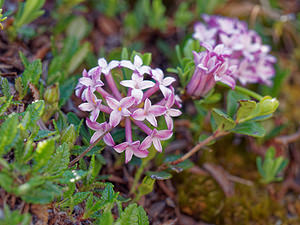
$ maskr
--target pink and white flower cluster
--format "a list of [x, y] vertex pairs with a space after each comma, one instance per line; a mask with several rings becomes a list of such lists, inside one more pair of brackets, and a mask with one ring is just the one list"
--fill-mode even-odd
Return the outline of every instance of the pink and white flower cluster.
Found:
[[235, 87], [235, 80], [233, 77], [233, 75], [236, 70], [236, 65], [230, 65], [228, 58], [229, 56], [227, 51], [225, 50], [224, 45], [220, 44], [213, 48], [207, 43], [203, 43], [203, 45], [207, 50], [203, 52], [193, 52], [194, 55], [195, 69], [192, 77], [186, 88], [186, 91], [188, 95], [196, 97], [202, 97], [205, 95], [213, 88], [217, 81], [223, 82], [233, 88]]
[[[162, 152], [161, 141], [171, 138], [173, 131], [173, 117], [181, 116], [181, 110], [174, 108], [176, 106], [181, 107], [181, 102], [179, 98], [175, 93], [172, 84], [176, 79], [172, 77], [165, 77], [161, 69], [153, 69], [143, 64], [141, 57], [135, 55], [133, 64], [130, 60], [124, 60], [118, 61], [114, 60], [108, 63], [104, 58], [98, 59], [98, 66], [93, 68], [88, 71], [84, 70], [75, 91], [76, 96], [80, 97], [85, 102], [78, 106], [82, 111], [86, 111], [90, 112], [90, 116], [86, 121], [88, 127], [95, 131], [90, 141], [92, 143], [109, 130], [116, 127], [124, 121], [126, 141], [116, 145], [110, 133], [106, 134], [103, 139], [106, 144], [113, 147], [118, 153], [125, 152], [125, 162], [128, 163], [134, 155], [138, 157], [143, 158], [149, 154], [148, 150], [152, 144], [157, 151]], [[118, 86], [112, 75], [113, 70], [117, 75], [122, 76], [121, 68], [125, 68], [132, 71], [131, 80], [122, 80]], [[133, 140], [132, 133], [133, 125], [139, 128], [147, 135], [141, 143], [139, 140]], [[167, 128], [166, 130], [157, 130], [157, 117], [164, 116]], [[100, 124], [96, 121], [101, 111], [109, 115], [109, 122], [105, 122]], [[126, 89], [126, 93], [122, 93], [119, 89], [120, 85]], [[153, 104], [153, 94], [156, 100]], [[101, 95], [101, 98], [96, 97]]]
[[215, 16], [203, 15], [203, 19], [205, 23], [200, 23], [195, 24], [193, 37], [201, 42], [200, 44], [207, 43], [214, 47], [221, 44], [228, 50], [229, 58], [229, 66], [234, 65], [238, 66], [236, 72], [232, 74], [235, 79], [240, 81], [240, 83], [244, 85], [248, 83], [263, 83], [268, 85], [272, 85], [271, 78], [274, 76], [275, 72], [273, 64], [276, 62], [276, 58], [269, 54], [270, 50], [270, 46], [263, 44], [260, 36], [253, 30], [249, 30], [246, 23], [234, 18], [230, 18], [219, 16]]

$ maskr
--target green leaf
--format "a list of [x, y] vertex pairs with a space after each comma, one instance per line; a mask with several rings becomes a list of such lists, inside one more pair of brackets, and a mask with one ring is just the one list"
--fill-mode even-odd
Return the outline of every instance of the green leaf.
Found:
[[115, 193], [113, 189], [113, 185], [111, 183], [107, 183], [105, 188], [101, 194], [101, 201], [104, 207], [105, 207], [105, 211], [110, 211], [112, 208], [119, 194], [120, 193]]
[[43, 100], [39, 100], [34, 102], [28, 106], [25, 112], [25, 115], [22, 120], [21, 123], [22, 128], [25, 130], [30, 129], [28, 128], [33, 127], [40, 118], [42, 115], [44, 111], [45, 105]]
[[15, 139], [18, 132], [18, 118], [17, 114], [10, 114], [6, 120], [2, 123], [0, 130], [0, 156], [4, 151], [5, 149], [9, 149]]
[[135, 204], [131, 204], [121, 213], [120, 217], [115, 224], [116, 225], [149, 225], [149, 222], [146, 214], [144, 210], [140, 205], [138, 208], [137, 204], [133, 203]]
[[78, 82], [78, 78], [75, 76], [70, 77], [72, 78], [67, 79], [61, 84], [59, 88], [60, 88], [60, 98], [59, 105], [60, 107], [64, 105], [68, 100], [71, 96], [74, 91], [74, 89], [76, 85]]
[[9, 99], [11, 96], [10, 87], [7, 79], [5, 78], [1, 78], [1, 88], [2, 92], [7, 99]]
[[212, 115], [216, 123], [218, 128], [225, 131], [228, 130], [233, 129], [236, 125], [236, 123], [226, 114], [220, 110], [215, 108], [214, 108], [212, 112]]
[[253, 115], [252, 115], [256, 108], [256, 102], [252, 100], [239, 100], [240, 106], [237, 112], [237, 121], [245, 120], [244, 121], [251, 119], [252, 117], [253, 119]]
[[12, 96], [0, 106], [0, 116], [2, 116], [7, 110], [10, 106], [12, 102], [13, 96]]
[[27, 89], [29, 81], [30, 82], [35, 85], [38, 85], [39, 80], [42, 73], [42, 64], [40, 60], [39, 59], [34, 61], [33, 62], [26, 66], [24, 71], [22, 75], [22, 81], [23, 85], [25, 88], [26, 91]]
[[51, 157], [55, 149], [55, 143], [54, 139], [47, 139], [49, 140], [45, 140], [38, 143], [34, 156], [35, 164], [34, 164], [33, 168], [36, 172], [38, 170], [47, 164]]
[[78, 67], [83, 61], [87, 56], [90, 50], [90, 44], [89, 42], [85, 42], [76, 52], [72, 57], [69, 64], [68, 63], [67, 72], [68, 74], [72, 74]]
[[165, 171], [158, 171], [160, 172], [152, 171], [147, 171], [146, 174], [153, 179], [162, 180], [164, 180], [172, 178], [172, 175], [169, 173]]
[[16, 17], [14, 23], [15, 28], [18, 29], [24, 25], [29, 23], [31, 22], [40, 16], [44, 14], [44, 10], [40, 10], [43, 6], [45, 2], [45, 0], [28, 0], [25, 2], [21, 4], [23, 5], [19, 5], [19, 9]]
[[114, 220], [113, 217], [112, 213], [109, 211], [105, 212], [104, 212], [99, 219], [97, 224], [102, 225], [113, 225]]
[[229, 90], [227, 96], [227, 113], [232, 119], [235, 114], [239, 106], [238, 102], [241, 100], [248, 100], [249, 98], [249, 97], [233, 90]]
[[241, 123], [237, 125], [234, 129], [230, 130], [231, 131], [235, 133], [242, 134], [255, 137], [263, 137], [265, 134], [265, 130], [261, 124], [255, 122], [247, 121], [248, 122]]
[[63, 171], [68, 168], [68, 165], [70, 161], [70, 154], [68, 145], [65, 143], [61, 144], [56, 150], [55, 154], [53, 155], [49, 161], [45, 170], [47, 173], [52, 174], [57, 174]]
[[2, 188], [9, 193], [14, 193], [14, 181], [12, 176], [11, 175], [4, 172], [0, 172], [0, 187]]
[[142, 195], [147, 195], [149, 193], [153, 191], [154, 183], [155, 183], [155, 179], [152, 178], [148, 176], [145, 176], [140, 186], [138, 187], [139, 195], [144, 196]]
[[44, 184], [38, 187], [32, 189], [25, 195], [20, 196], [23, 200], [29, 203], [38, 204], [48, 204], [54, 200], [54, 198], [55, 198], [61, 195], [61, 191], [60, 187], [56, 185], [49, 181], [46, 181]]
[[[89, 24], [85, 18], [86, 17], [80, 16], [76, 16], [70, 23], [67, 28], [66, 31], [67, 36], [74, 37], [76, 37], [79, 41], [83, 39], [88, 33], [90, 29], [90, 25]], [[78, 29], [79, 28], [81, 29]]]

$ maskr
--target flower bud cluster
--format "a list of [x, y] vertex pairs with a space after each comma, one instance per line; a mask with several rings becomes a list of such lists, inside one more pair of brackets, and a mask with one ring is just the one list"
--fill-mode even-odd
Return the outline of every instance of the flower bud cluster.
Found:
[[[153, 145], [157, 151], [162, 152], [161, 140], [166, 140], [172, 137], [173, 131], [173, 117], [181, 116], [181, 110], [174, 108], [176, 106], [181, 107], [181, 102], [179, 98], [176, 94], [172, 85], [175, 80], [173, 77], [164, 77], [163, 71], [159, 69], [154, 69], [143, 64], [141, 57], [135, 55], [133, 64], [130, 60], [124, 60], [118, 61], [114, 60], [108, 63], [104, 58], [98, 59], [98, 66], [93, 68], [88, 71], [84, 70], [83, 73], [75, 90], [75, 94], [85, 102], [78, 106], [82, 111], [86, 111], [90, 112], [90, 116], [86, 121], [88, 127], [95, 131], [94, 135], [91, 138], [90, 142], [93, 143], [101, 136], [105, 133], [121, 124], [125, 126], [125, 133], [126, 141], [116, 145], [110, 133], [105, 134], [103, 140], [108, 146], [112, 146], [115, 150], [120, 153], [125, 151], [125, 163], [129, 162], [133, 155], [143, 158], [149, 154], [148, 149]], [[128, 69], [132, 71], [131, 80], [122, 80], [118, 86], [112, 75], [112, 73], [122, 76], [121, 69]], [[133, 139], [132, 133], [133, 125], [137, 127], [147, 135], [143, 141]], [[96, 122], [100, 112], [103, 112], [109, 115], [109, 122], [100, 123]], [[157, 118], [162, 116], [165, 120], [167, 129], [163, 130], [158, 130]], [[121, 93], [121, 90], [126, 89], [126, 93]], [[153, 98], [156, 100], [154, 104]], [[101, 95], [101, 98], [96, 97]]]
[[224, 45], [228, 52], [228, 62], [229, 66], [235, 65], [238, 69], [231, 75], [243, 85], [249, 83], [263, 83], [268, 85], [272, 85], [271, 78], [275, 75], [274, 64], [276, 61], [275, 57], [269, 54], [270, 50], [270, 46], [263, 44], [260, 36], [253, 30], [248, 29], [247, 24], [234, 18], [230, 18], [219, 16], [214, 16], [204, 15], [203, 19], [205, 23], [197, 23], [194, 28], [195, 31], [193, 35], [195, 39], [199, 40], [201, 44], [207, 43], [214, 47], [220, 44]]

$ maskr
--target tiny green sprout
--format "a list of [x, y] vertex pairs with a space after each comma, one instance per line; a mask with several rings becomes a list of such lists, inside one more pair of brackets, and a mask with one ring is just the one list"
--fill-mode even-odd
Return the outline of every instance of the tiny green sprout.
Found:
[[1, 22], [5, 21], [7, 18], [8, 17], [3, 17], [2, 11], [4, 10], [0, 9], [0, 27], [3, 31], [4, 28]]
[[258, 170], [262, 177], [261, 182], [267, 184], [273, 182], [281, 181], [283, 178], [278, 176], [278, 175], [288, 164], [288, 160], [282, 157], [283, 156], [275, 157], [275, 149], [271, 146], [267, 151], [265, 155], [264, 161], [263, 162], [261, 157], [257, 157], [256, 162]]

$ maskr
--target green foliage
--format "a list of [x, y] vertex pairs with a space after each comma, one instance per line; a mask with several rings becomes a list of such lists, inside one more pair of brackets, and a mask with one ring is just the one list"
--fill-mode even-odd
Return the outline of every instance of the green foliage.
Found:
[[96, 0], [92, 0], [92, 2], [98, 10], [105, 14], [106, 16], [113, 17], [117, 15], [119, 13], [123, 11], [127, 8], [127, 2], [122, 0], [102, 0], [98, 1]]
[[126, 15], [124, 23], [125, 27], [126, 30], [129, 36], [129, 37], [133, 37], [137, 35], [140, 30], [146, 26], [144, 25], [146, 25], [154, 29], [159, 29], [157, 30], [165, 31], [167, 24], [167, 19], [165, 15], [166, 9], [164, 5], [162, 0], [152, 0], [154, 1], [146, 0], [138, 0], [135, 4], [134, 10]]
[[175, 25], [182, 28], [186, 27], [193, 19], [194, 17], [193, 13], [189, 10], [189, 6], [188, 2], [183, 2], [179, 5], [178, 9], [175, 14]]
[[4, 214], [2, 218], [0, 218], [0, 225], [29, 225], [31, 221], [31, 217], [29, 213], [21, 214], [19, 210], [17, 210], [11, 211], [7, 205], [5, 203], [3, 214]]
[[219, 130], [225, 131], [233, 129], [236, 125], [234, 121], [226, 114], [220, 110], [215, 108], [214, 108], [212, 112], [212, 115], [216, 123], [218, 131]]
[[[73, 83], [76, 78], [68, 79], [71, 74], [76, 70], [86, 57], [90, 50], [90, 45], [87, 41], [80, 45], [78, 38], [71, 36], [73, 37], [67, 37], [64, 41], [62, 50], [58, 53], [56, 48], [54, 47], [52, 50], [54, 54], [54, 57], [49, 66], [47, 81], [48, 85], [57, 82], [60, 84], [60, 87], [67, 88], [63, 85], [69, 85], [71, 79]], [[70, 85], [67, 90], [74, 89]]]
[[[5, 21], [7, 18], [8, 17], [3, 17], [2, 11], [4, 10], [0, 9], [0, 28], [3, 29], [3, 26], [1, 22]], [[1, 8], [4, 2], [1, 2], [0, 0], [0, 8]]]
[[141, 225], [149, 225], [149, 222], [146, 213], [142, 207], [141, 206], [137, 206], [137, 204], [131, 204], [121, 213], [120, 217], [115, 224], [116, 225], [130, 225], [134, 224]]
[[25, 31], [28, 32], [28, 30], [24, 29], [23, 30], [23, 26], [27, 25], [36, 19], [44, 14], [44, 10], [41, 10], [45, 2], [45, 0], [27, 0], [23, 2], [20, 2], [19, 5], [18, 10], [13, 23], [13, 26], [9, 27], [10, 36], [14, 39], [18, 33]]
[[260, 174], [262, 177], [261, 181], [266, 184], [273, 182], [280, 181], [282, 180], [282, 177], [278, 177], [278, 174], [281, 173], [288, 164], [288, 160], [283, 158], [282, 156], [277, 157], [275, 156], [276, 152], [274, 148], [270, 147], [266, 152], [264, 160], [263, 161], [261, 157], [257, 157], [256, 161], [258, 170]]

